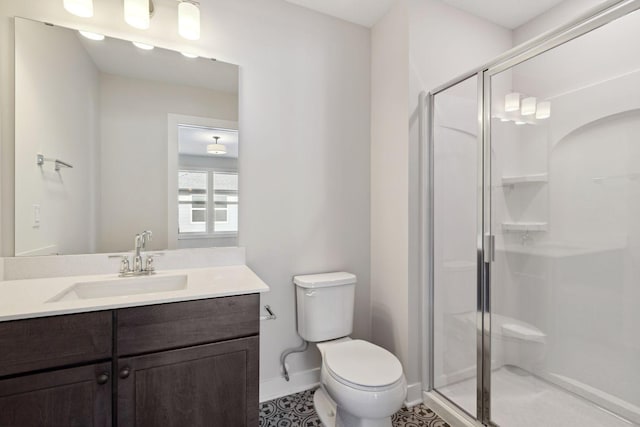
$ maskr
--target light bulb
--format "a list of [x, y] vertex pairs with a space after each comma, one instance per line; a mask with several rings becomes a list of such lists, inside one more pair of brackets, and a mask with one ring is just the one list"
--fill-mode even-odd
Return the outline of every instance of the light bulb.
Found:
[[505, 112], [511, 112], [518, 111], [520, 108], [520, 94], [518, 93], [510, 93], [505, 96]]
[[210, 144], [208, 145], [207, 146], [207, 153], [212, 154], [226, 154], [227, 152], [226, 148], [224, 145], [220, 144]]
[[196, 40], [200, 39], [200, 10], [197, 4], [192, 3], [189, 1], [181, 1], [178, 6], [178, 20], [179, 34], [184, 38], [190, 40]]
[[153, 50], [155, 46], [139, 42], [133, 41], [132, 44], [138, 48], [142, 49], [143, 50]]
[[551, 115], [551, 104], [549, 101], [546, 101], [538, 103], [536, 113], [536, 119], [540, 119], [540, 120], [549, 118]]
[[150, 25], [150, 21], [149, 0], [124, 0], [124, 18], [127, 23], [133, 27], [139, 29], [148, 29]]
[[522, 100], [521, 113], [524, 116], [532, 115], [535, 114], [537, 101], [535, 97], [527, 97]]
[[72, 14], [81, 17], [85, 17], [85, 18], [93, 16], [93, 0], [64, 0], [63, 4], [65, 9]]
[[105, 39], [105, 35], [101, 34], [87, 31], [79, 30], [79, 33], [86, 38], [92, 40], [97, 41], [101, 41]]

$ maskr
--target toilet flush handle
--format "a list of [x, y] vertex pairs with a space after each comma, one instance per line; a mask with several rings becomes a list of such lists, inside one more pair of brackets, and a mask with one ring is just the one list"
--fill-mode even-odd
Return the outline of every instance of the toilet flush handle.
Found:
[[309, 297], [311, 297], [315, 296], [316, 292], [313, 290], [309, 290], [311, 291], [306, 291], [305, 295]]

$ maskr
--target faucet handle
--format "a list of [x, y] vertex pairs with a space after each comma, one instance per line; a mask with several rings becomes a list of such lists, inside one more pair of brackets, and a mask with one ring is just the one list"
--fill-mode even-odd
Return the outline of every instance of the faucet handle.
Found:
[[154, 260], [153, 255], [148, 255], [146, 258], [145, 265], [145, 269], [148, 273], [152, 273], [155, 271]]
[[129, 264], [129, 260], [127, 256], [125, 255], [123, 255], [120, 262], [120, 266], [119, 273], [121, 274], [125, 274], [130, 271]]

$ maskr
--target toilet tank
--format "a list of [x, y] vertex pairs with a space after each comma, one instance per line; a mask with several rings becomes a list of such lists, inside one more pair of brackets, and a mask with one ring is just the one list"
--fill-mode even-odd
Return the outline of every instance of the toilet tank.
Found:
[[354, 274], [343, 272], [329, 273], [295, 276], [297, 313], [298, 334], [307, 341], [314, 342], [325, 341], [347, 336], [352, 333], [353, 325], [354, 301], [356, 278]]

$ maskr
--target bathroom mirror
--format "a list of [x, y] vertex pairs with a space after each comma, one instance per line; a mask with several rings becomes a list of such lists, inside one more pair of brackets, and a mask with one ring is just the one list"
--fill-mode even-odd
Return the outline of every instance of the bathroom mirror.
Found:
[[26, 19], [15, 18], [15, 256], [124, 252], [133, 249], [134, 235], [150, 229], [154, 236], [147, 249], [223, 246], [237, 246], [238, 219], [238, 66], [192, 55], [47, 24]]

